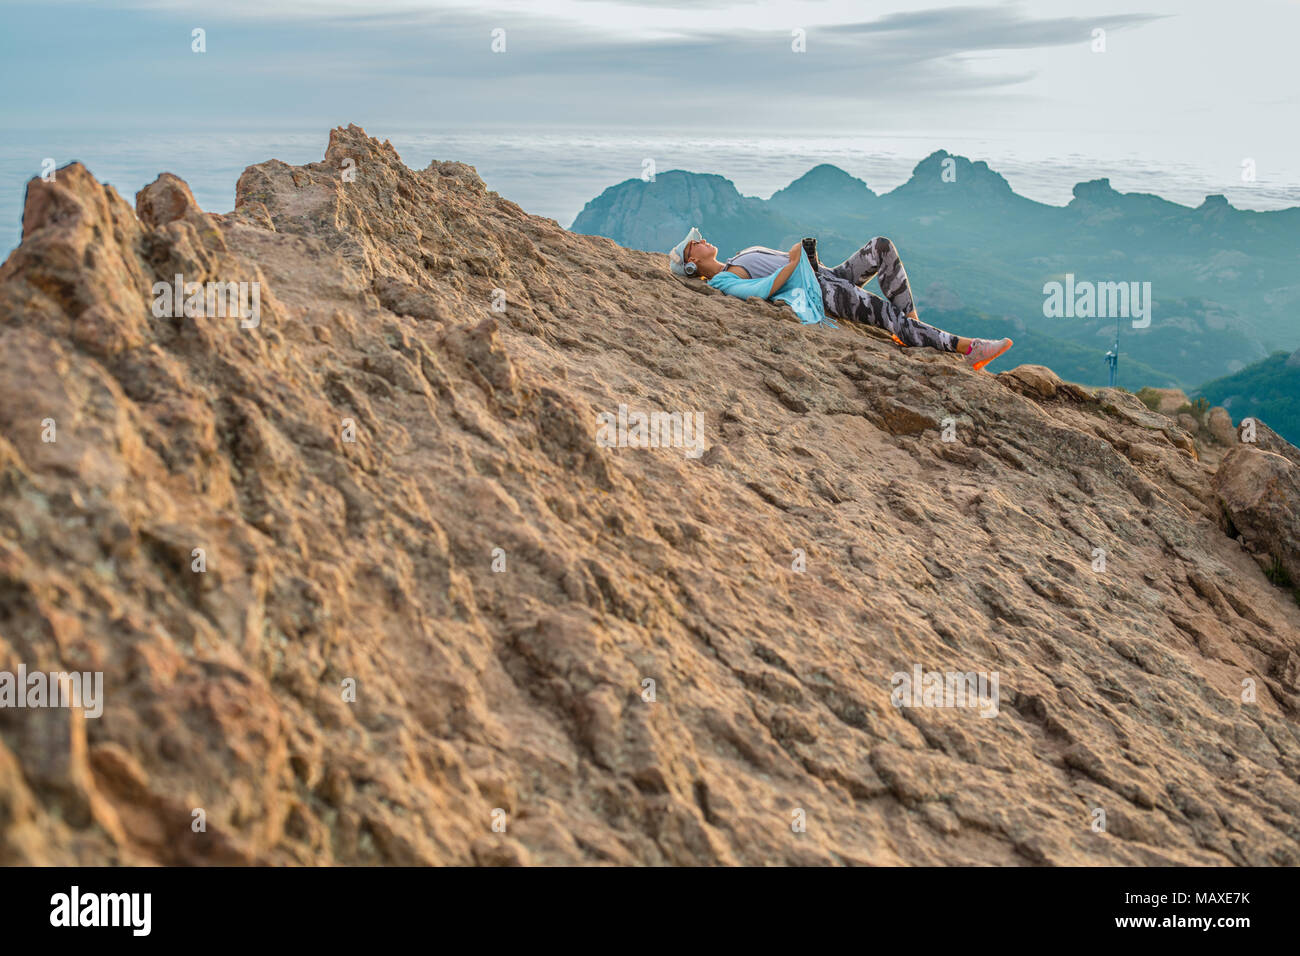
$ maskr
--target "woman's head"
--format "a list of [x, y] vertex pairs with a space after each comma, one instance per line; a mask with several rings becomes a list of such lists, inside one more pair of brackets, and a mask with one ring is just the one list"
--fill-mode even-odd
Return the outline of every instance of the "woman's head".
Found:
[[684, 277], [694, 277], [707, 278], [717, 270], [710, 271], [709, 263], [715, 263], [717, 249], [705, 240], [697, 228], [692, 227], [684, 239], [669, 252], [670, 267], [675, 274]]
[[687, 268], [687, 274], [704, 277], [700, 267], [702, 263], [716, 261], [717, 248], [702, 237], [688, 242], [683, 252], [683, 258], [686, 263], [695, 267], [693, 270]]

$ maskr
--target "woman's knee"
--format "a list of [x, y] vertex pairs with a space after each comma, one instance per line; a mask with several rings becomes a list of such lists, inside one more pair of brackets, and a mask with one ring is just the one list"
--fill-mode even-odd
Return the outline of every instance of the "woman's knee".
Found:
[[883, 260], [888, 256], [895, 254], [895, 247], [890, 239], [882, 236], [872, 238], [868, 245], [879, 259]]

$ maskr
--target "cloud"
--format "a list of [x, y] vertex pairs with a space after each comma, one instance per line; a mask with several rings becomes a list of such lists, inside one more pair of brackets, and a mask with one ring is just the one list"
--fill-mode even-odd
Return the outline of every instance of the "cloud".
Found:
[[1117, 30], [1136, 27], [1164, 19], [1164, 15], [1136, 13], [1075, 17], [1036, 18], [1029, 16], [1018, 6], [941, 7], [923, 11], [889, 14], [872, 21], [842, 24], [837, 29], [838, 35], [879, 37], [883, 43], [909, 51], [919, 58], [928, 59], [971, 52], [1052, 47], [1088, 42], [1094, 29]]
[[[1138, 13], [1088, 19], [1076, 17], [1035, 18], [1016, 6], [953, 7], [889, 14], [862, 23], [857, 3], [808, 4], [807, 41], [806, 55], [791, 51], [791, 31], [784, 14], [731, 13], [717, 0], [689, 12], [654, 9], [655, 33], [627, 29], [646, 13], [640, 4], [601, 0], [553, 0], [520, 13], [514, 3], [439, 6], [407, 0], [334, 0], [316, 5], [314, 19], [288, 19], [307, 5], [232, 0], [219, 6], [134, 1], [137, 8], [58, 19], [71, 24], [60, 47], [81, 50], [111, 29], [115, 51], [133, 67], [111, 73], [78, 60], [52, 64], [70, 84], [86, 91], [75, 104], [58, 104], [60, 90], [41, 81], [48, 49], [14, 49], [15, 57], [35, 58], [19, 76], [14, 101], [30, 112], [119, 112], [138, 102], [157, 114], [300, 124], [342, 117], [435, 125], [663, 125], [709, 129], [773, 129], [897, 121], [942, 122], [981, 94], [1005, 98], [1033, 93], [1035, 74], [1013, 55], [998, 57], [994, 51], [1076, 43], [1084, 49], [1096, 24], [1115, 29], [1139, 26], [1159, 18]], [[611, 30], [609, 16], [555, 17], [551, 10], [639, 10]], [[190, 21], [208, 28], [208, 53], [197, 59], [189, 54]], [[44, 36], [58, 6], [30, 14], [34, 34]], [[506, 28], [507, 53], [491, 52], [492, 29]]]

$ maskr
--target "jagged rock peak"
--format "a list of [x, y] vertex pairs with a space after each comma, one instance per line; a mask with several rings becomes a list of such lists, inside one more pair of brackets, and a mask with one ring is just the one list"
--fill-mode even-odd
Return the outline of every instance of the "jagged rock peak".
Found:
[[[29, 184], [23, 241], [0, 268], [0, 673], [26, 667], [102, 673], [104, 712], [0, 708], [0, 864], [1000, 864], [1297, 865], [1300, 750], [1300, 606], [1259, 564], [1295, 569], [1296, 452], [1260, 424], [1255, 448], [1229, 451], [1224, 476], [1183, 426], [1120, 390], [1080, 388], [1039, 366], [976, 374], [956, 356], [899, 348], [869, 329], [803, 327], [783, 306], [734, 299], [669, 274], [666, 258], [567, 231], [492, 193], [457, 162], [408, 170], [391, 147], [352, 127], [336, 129], [322, 162], [249, 166], [229, 214], [199, 211], [181, 180], [162, 175], [129, 205], [77, 163]], [[983, 677], [968, 702], [894, 694], [916, 673]], [[214, 312], [189, 285], [246, 288], [239, 310]], [[633, 423], [644, 415], [669, 424], [651, 436]]]

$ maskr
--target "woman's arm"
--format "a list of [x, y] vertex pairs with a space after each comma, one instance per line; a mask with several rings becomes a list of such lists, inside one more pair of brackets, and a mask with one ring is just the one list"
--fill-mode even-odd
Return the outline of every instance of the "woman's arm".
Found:
[[789, 252], [790, 263], [778, 272], [774, 278], [769, 298], [779, 293], [784, 285], [793, 274], [797, 267], [799, 262], [802, 243], [796, 243]]

